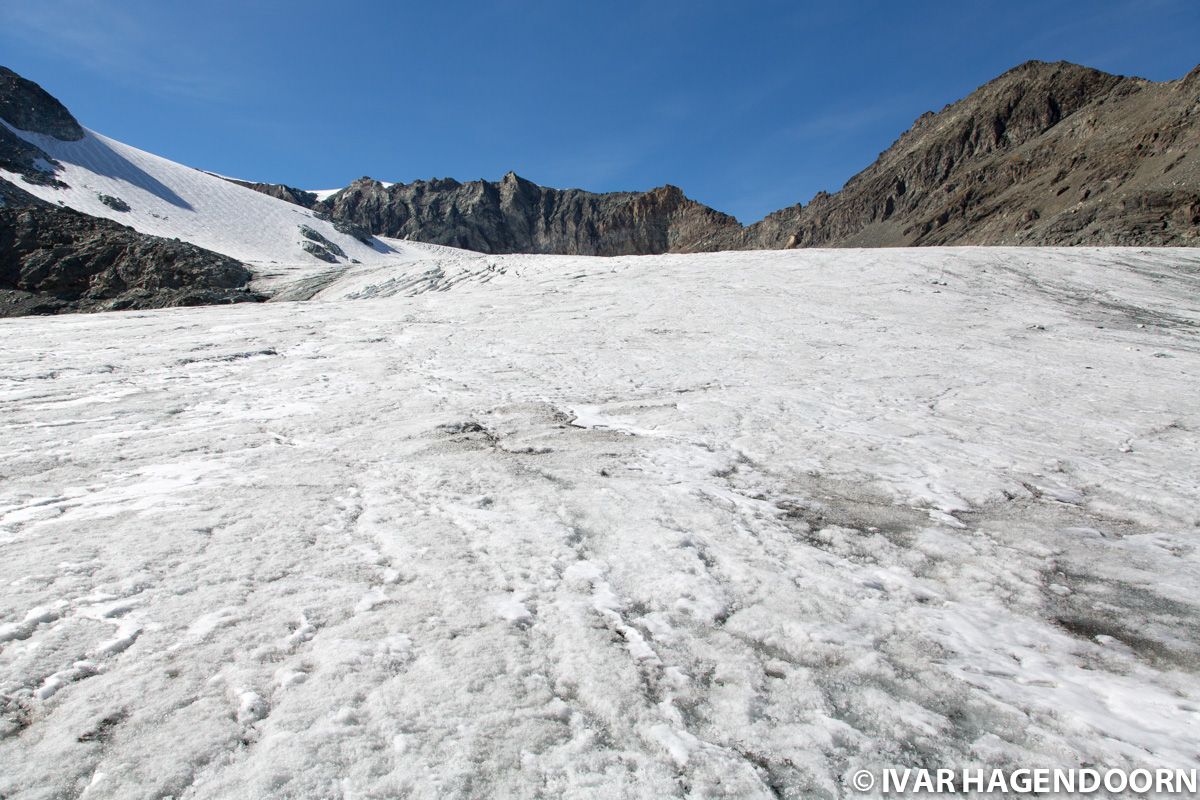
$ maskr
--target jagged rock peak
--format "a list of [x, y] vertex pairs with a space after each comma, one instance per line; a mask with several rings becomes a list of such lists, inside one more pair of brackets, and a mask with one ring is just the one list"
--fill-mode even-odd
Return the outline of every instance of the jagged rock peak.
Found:
[[48, 93], [37, 84], [24, 78], [6, 67], [0, 66], [0, 117], [17, 129], [49, 135], [64, 141], [75, 141], [83, 138], [84, 130], [62, 103]]

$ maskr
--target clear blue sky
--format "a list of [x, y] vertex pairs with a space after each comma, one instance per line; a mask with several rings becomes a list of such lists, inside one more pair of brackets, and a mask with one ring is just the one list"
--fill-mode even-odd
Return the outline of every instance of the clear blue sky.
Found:
[[541, 184], [597, 190], [642, 189], [670, 182], [702, 201], [747, 221], [840, 185], [870, 162], [923, 112], [940, 108], [1021, 61], [1066, 59], [1113, 72], [1164, 80], [1180, 77], [1200, 61], [1200, 0], [873, 2], [776, 2], [685, 0], [586, 2], [319, 0], [3, 0], [0, 4], [0, 62], [47, 87], [89, 128], [184, 163], [239, 177], [330, 189], [365, 174], [384, 180], [497, 178], [510, 169]]

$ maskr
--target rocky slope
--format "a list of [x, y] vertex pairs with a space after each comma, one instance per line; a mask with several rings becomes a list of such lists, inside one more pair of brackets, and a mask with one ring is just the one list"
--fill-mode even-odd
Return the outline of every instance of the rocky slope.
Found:
[[245, 289], [252, 275], [241, 263], [190, 244], [141, 234], [116, 223], [65, 209], [42, 206], [0, 208], [0, 317], [79, 311], [111, 310], [257, 301], [263, 298]]
[[926, 114], [871, 165], [834, 194], [820, 194], [807, 205], [784, 209], [718, 243], [721, 249], [747, 247], [941, 245], [1191, 245], [1200, 244], [1200, 66], [1181, 80], [1163, 83], [1120, 77], [1066, 63], [1029, 62], [1012, 70], [936, 114]]
[[1163, 83], [1117, 76], [1067, 63], [1027, 62], [937, 113], [926, 113], [871, 165], [834, 194], [820, 193], [808, 204], [783, 209], [746, 228], [727, 216], [692, 201], [671, 185], [648, 192], [598, 194], [537, 186], [510, 173], [500, 182], [437, 180], [388, 185], [364, 177], [321, 203], [312, 193], [276, 184], [243, 184], [357, 224], [376, 233], [490, 252], [531, 252], [599, 255], [822, 246], [982, 245], [1200, 245], [1200, 67], [1181, 80]]
[[742, 231], [737, 220], [686, 197], [680, 188], [668, 184], [648, 191], [596, 193], [578, 189], [556, 189], [542, 186], [509, 172], [499, 181], [480, 180], [464, 183], [448, 178], [408, 183], [386, 183], [364, 176], [323, 201], [314, 193], [283, 184], [259, 183], [226, 178], [239, 185], [313, 210], [360, 238], [372, 234], [464, 248], [485, 253], [547, 253], [609, 256], [710, 250], [727, 235]]

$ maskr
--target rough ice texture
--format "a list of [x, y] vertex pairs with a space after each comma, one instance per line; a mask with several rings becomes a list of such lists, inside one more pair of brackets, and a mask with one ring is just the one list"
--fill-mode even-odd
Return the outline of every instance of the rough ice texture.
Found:
[[316, 302], [0, 321], [0, 393], [5, 441], [0, 491], [0, 795], [11, 797], [841, 797], [854, 770], [888, 765], [1197, 767], [1198, 641], [1200, 409], [1195, 402], [1200, 258], [1193, 250], [1040, 250], [800, 251], [609, 259], [473, 255], [433, 247], [404, 264], [356, 267], [324, 281]]

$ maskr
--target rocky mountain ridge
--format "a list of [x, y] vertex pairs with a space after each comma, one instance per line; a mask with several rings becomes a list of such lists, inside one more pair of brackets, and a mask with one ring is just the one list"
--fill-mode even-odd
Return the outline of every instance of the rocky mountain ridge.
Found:
[[579, 189], [556, 189], [538, 185], [510, 172], [498, 181], [478, 180], [464, 183], [448, 178], [389, 184], [365, 176], [323, 201], [314, 193], [284, 185], [234, 181], [240, 185], [309, 208], [374, 234], [493, 253], [562, 253], [605, 256], [706, 250], [719, 234], [742, 228], [734, 218], [687, 198], [679, 187], [667, 185], [643, 192], [594, 193]]
[[541, 187], [510, 173], [497, 182], [442, 179], [391, 185], [363, 177], [323, 201], [310, 192], [276, 184], [242, 184], [358, 225], [374, 233], [494, 253], [529, 252], [600, 255], [801, 247], [952, 245], [1200, 245], [1200, 67], [1179, 80], [1160, 83], [1114, 75], [1072, 64], [1031, 61], [1012, 69], [939, 112], [927, 112], [876, 160], [834, 193], [819, 193], [808, 203], [782, 209], [749, 226], [689, 199], [673, 185], [645, 192], [594, 193]]

